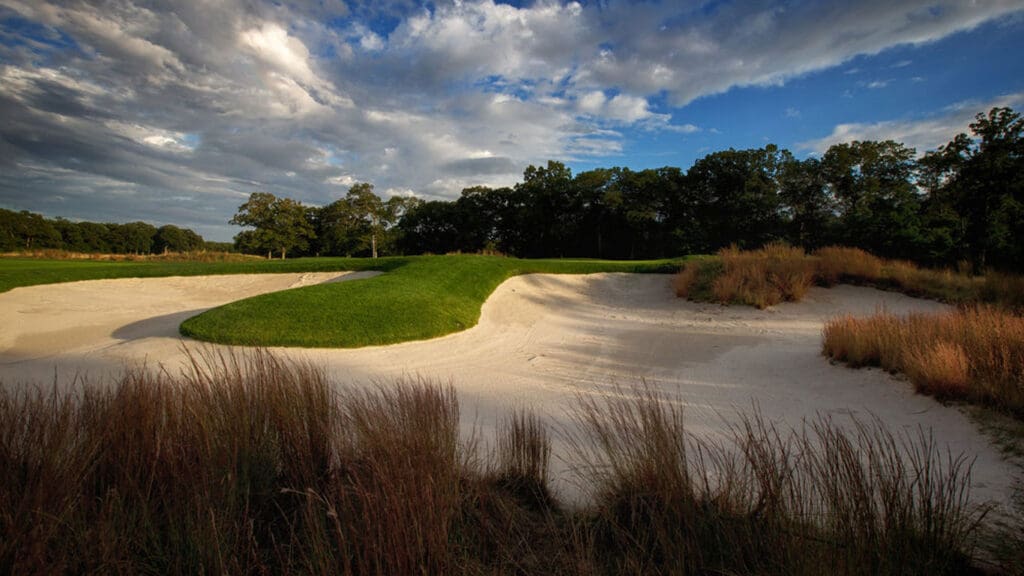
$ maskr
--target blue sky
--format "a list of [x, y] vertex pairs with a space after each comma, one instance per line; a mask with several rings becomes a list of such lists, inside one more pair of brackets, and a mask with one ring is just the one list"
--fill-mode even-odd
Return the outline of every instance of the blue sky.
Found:
[[0, 207], [96, 221], [143, 221], [189, 226], [210, 239], [226, 240], [239, 230], [226, 223], [252, 191], [268, 191], [318, 206], [343, 196], [354, 182], [371, 181], [379, 193], [454, 199], [465, 186], [514, 184], [528, 164], [560, 159], [572, 168], [688, 166], [708, 152], [776, 143], [801, 157], [822, 152], [831, 144], [856, 139], [896, 139], [925, 152], [964, 130], [975, 114], [997, 105], [1024, 109], [1024, 0], [807, 2], [503, 2], [351, 2], [332, 0], [134, 2], [121, 0], [104, 3], [0, 0]]

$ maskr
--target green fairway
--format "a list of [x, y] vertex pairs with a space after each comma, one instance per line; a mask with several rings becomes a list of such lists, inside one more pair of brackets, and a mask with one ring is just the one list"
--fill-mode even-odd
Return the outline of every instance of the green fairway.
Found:
[[499, 284], [513, 276], [526, 273], [662, 272], [674, 272], [678, 267], [678, 261], [525, 260], [482, 256], [425, 256], [396, 260], [388, 273], [369, 279], [305, 287], [253, 297], [213, 309], [185, 321], [181, 327], [182, 334], [201, 340], [219, 343], [268, 346], [351, 347], [389, 344], [435, 337], [467, 329], [477, 323], [483, 303]]
[[186, 261], [172, 262], [64, 260], [53, 260], [13, 258], [0, 260], [0, 293], [17, 287], [87, 280], [124, 278], [211, 275], [253, 273], [323, 272], [349, 270], [389, 270], [406, 262], [406, 258], [383, 258], [375, 260], [366, 258], [304, 258], [289, 260], [258, 260], [243, 262], [192, 262]]

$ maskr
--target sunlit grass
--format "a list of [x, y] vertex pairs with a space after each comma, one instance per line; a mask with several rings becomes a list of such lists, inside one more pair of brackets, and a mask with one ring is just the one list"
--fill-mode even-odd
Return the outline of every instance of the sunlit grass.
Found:
[[905, 317], [883, 312], [866, 318], [840, 317], [832, 320], [825, 325], [823, 350], [826, 355], [854, 366], [879, 366], [887, 370], [905, 373], [918, 391], [944, 398], [964, 399], [992, 405], [1024, 417], [1024, 318], [1000, 309], [982, 306], [965, 308], [940, 314], [912, 314]]
[[200, 340], [225, 344], [321, 347], [355, 347], [390, 344], [436, 337], [470, 328], [478, 322], [483, 303], [500, 284], [510, 277], [528, 273], [675, 272], [679, 264], [670, 260], [641, 261], [557, 260], [529, 260], [488, 256], [453, 255], [410, 257], [387, 273], [370, 279], [313, 286], [262, 295], [224, 305], [187, 320], [181, 326], [182, 334]]
[[407, 260], [403, 258], [305, 258], [286, 260], [245, 259], [241, 261], [223, 260], [163, 260], [115, 261], [60, 259], [0, 258], [0, 293], [18, 287], [86, 280], [236, 274], [317, 272], [369, 270], [389, 270], [404, 264]]
[[781, 244], [770, 244], [758, 250], [742, 251], [732, 248], [721, 250], [715, 257], [688, 261], [672, 282], [678, 296], [694, 300], [746, 304], [762, 308], [786, 301], [799, 301], [813, 284], [829, 287], [842, 282], [870, 286], [950, 303], [990, 302], [1011, 309], [1021, 309], [1024, 305], [1024, 277], [993, 273], [981, 277], [973, 277], [956, 271], [927, 269], [905, 261], [884, 260], [857, 248], [827, 247], [808, 255], [801, 249]]

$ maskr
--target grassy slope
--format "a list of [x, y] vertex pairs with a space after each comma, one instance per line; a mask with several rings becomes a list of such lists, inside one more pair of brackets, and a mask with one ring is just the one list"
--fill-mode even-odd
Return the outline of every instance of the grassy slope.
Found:
[[280, 261], [226, 262], [117, 262], [27, 259], [0, 259], [0, 293], [17, 287], [85, 280], [137, 277], [157, 277], [257, 273], [313, 272], [351, 270], [390, 270], [406, 262], [405, 258], [384, 258], [376, 260], [361, 258], [309, 258]]
[[477, 323], [483, 302], [506, 278], [525, 273], [661, 272], [675, 272], [679, 265], [676, 261], [527, 260], [467, 255], [383, 258], [379, 259], [313, 258], [278, 261], [219, 263], [179, 262], [168, 263], [11, 259], [0, 260], [0, 292], [21, 286], [109, 278], [360, 270], [380, 270], [388, 273], [366, 280], [306, 287], [254, 297], [211, 310], [183, 323], [182, 334], [210, 342], [264, 346], [355, 347], [386, 344], [436, 337], [469, 328]]
[[526, 273], [667, 272], [677, 267], [670, 261], [621, 262], [586, 260], [526, 260], [480, 256], [428, 256], [410, 259], [387, 274], [366, 280], [314, 286], [262, 295], [232, 303], [206, 312], [182, 323], [182, 334], [201, 340], [228, 344], [321, 347], [354, 347], [389, 344], [435, 337], [467, 329], [477, 323], [483, 302], [507, 278]]

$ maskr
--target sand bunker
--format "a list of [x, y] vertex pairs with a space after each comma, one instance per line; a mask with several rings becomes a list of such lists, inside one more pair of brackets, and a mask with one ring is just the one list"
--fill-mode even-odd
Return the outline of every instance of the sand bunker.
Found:
[[[852, 370], [831, 363], [820, 354], [822, 323], [839, 313], [871, 314], [881, 307], [896, 313], [942, 310], [944, 305], [866, 288], [842, 286], [829, 290], [813, 288], [804, 302], [781, 305], [769, 310], [690, 303], [674, 298], [665, 275], [596, 274], [583, 276], [527, 275], [509, 279], [485, 303], [480, 323], [470, 330], [433, 340], [351, 350], [287, 350], [287, 354], [323, 364], [334, 381], [362, 385], [405, 377], [423, 377], [455, 386], [462, 400], [465, 420], [488, 428], [511, 407], [529, 406], [560, 424], [577, 394], [615, 394], [617, 384], [629, 386], [643, 380], [685, 406], [692, 430], [716, 433], [737, 409], [749, 411], [755, 404], [772, 421], [794, 426], [817, 415], [878, 417], [896, 431], [929, 430], [940, 445], [976, 458], [972, 490], [977, 498], [1008, 502], [1017, 472], [959, 411], [913, 393], [909, 385], [879, 370]], [[183, 358], [177, 327], [181, 321], [207, 308], [252, 295], [317, 282], [365, 277], [367, 273], [192, 277], [93, 281], [15, 289], [0, 296], [0, 376], [7, 385], [28, 380], [47, 383], [57, 375], [85, 373], [98, 378], [140, 361], [176, 370]]]

